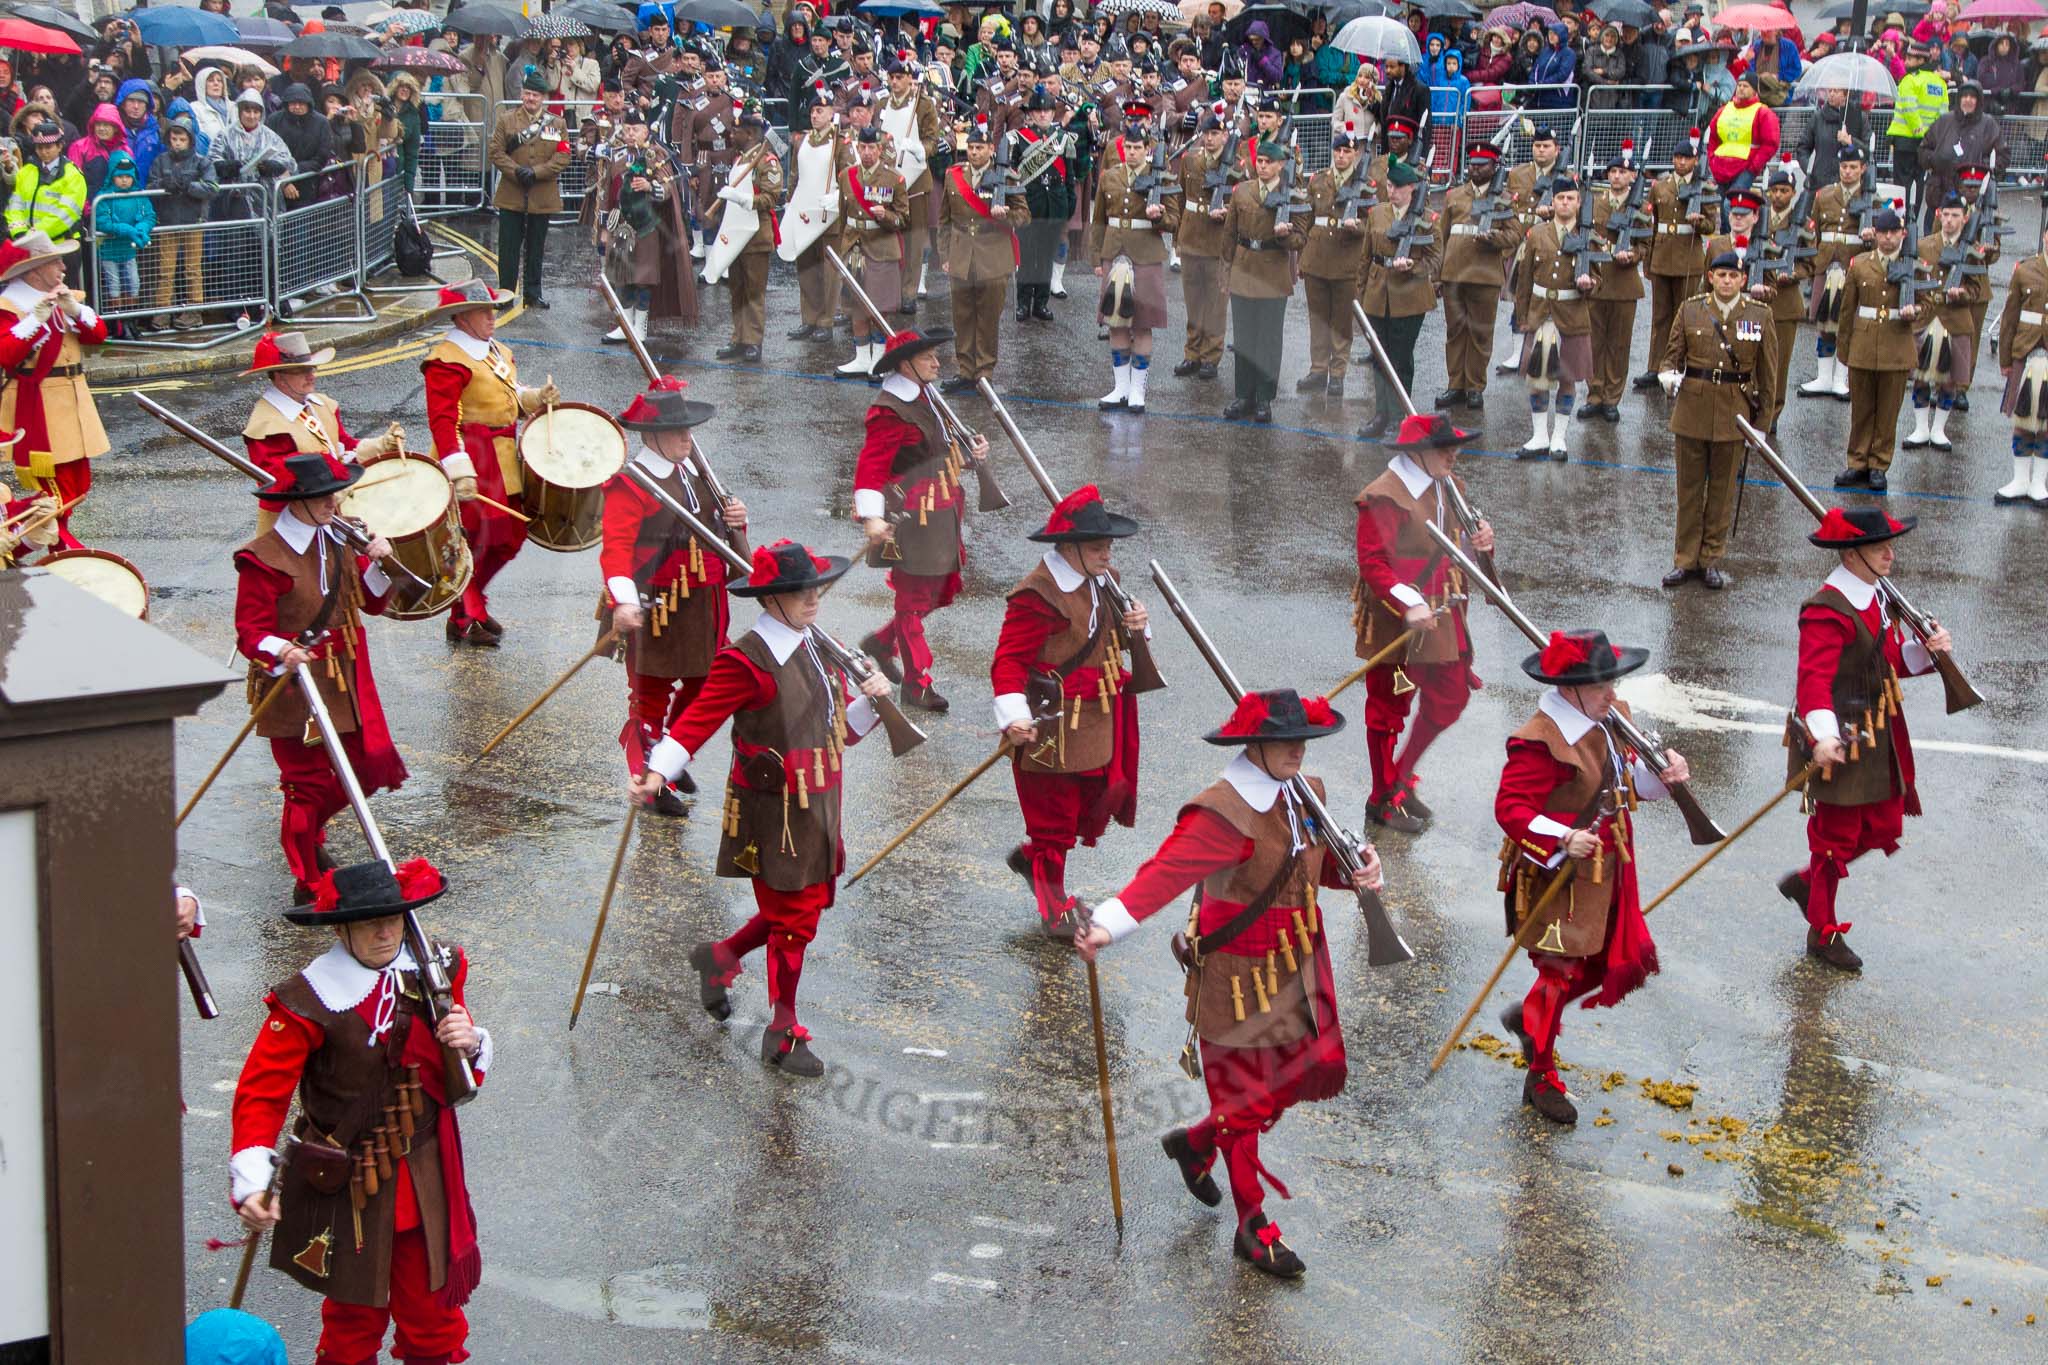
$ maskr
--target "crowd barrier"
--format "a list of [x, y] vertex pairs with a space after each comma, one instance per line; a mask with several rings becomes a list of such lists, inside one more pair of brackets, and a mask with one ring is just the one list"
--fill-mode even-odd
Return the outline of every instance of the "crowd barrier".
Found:
[[160, 221], [167, 191], [104, 192], [88, 205], [87, 237], [97, 241], [101, 214], [117, 219], [117, 205], [147, 202], [159, 219], [148, 243], [125, 262], [112, 262], [96, 251], [85, 260], [87, 297], [93, 309], [110, 323], [139, 325], [144, 319], [199, 318], [200, 326], [158, 332], [149, 343], [168, 349], [198, 350], [240, 330], [244, 317], [254, 326], [271, 314], [271, 240], [266, 187], [259, 184], [227, 183], [201, 210], [202, 220], [188, 225], [168, 225]]

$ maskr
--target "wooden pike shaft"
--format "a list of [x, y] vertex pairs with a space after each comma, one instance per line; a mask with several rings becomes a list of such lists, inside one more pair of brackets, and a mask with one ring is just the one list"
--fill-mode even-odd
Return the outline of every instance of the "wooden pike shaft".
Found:
[[571, 1031], [575, 1027], [588, 986], [630, 839], [641, 802], [636, 799], [628, 803], [628, 812], [620, 837], [576, 991], [569, 1023]]
[[857, 882], [997, 762], [1010, 749], [1006, 739], [1001, 741], [992, 753], [958, 781], [847, 879], [849, 886]]
[[1331, 700], [1365, 676], [1368, 672], [1382, 663], [1396, 651], [1408, 643], [1415, 633], [1413, 627], [1405, 630], [1386, 646], [1377, 652], [1325, 694], [1325, 700]]
[[180, 827], [254, 728], [266, 710], [292, 680], [292, 675], [288, 673], [275, 679], [241, 727], [226, 750], [213, 766], [176, 817], [174, 828]]
[[1802, 771], [1795, 775], [1763, 805], [1738, 825], [1724, 840], [1714, 845], [1644, 907], [1643, 914], [1649, 914], [1779, 804], [1784, 798], [1805, 785], [1821, 766], [1811, 761]]
[[1541, 928], [1542, 915], [1550, 903], [1571, 878], [1572, 870], [1567, 862], [1550, 881], [1518, 932], [1478, 993], [1430, 1062], [1429, 1074], [1433, 1076], [1449, 1055], [1516, 955], [1529, 945], [1527, 941]]
[[485, 757], [546, 702], [588, 662], [610, 648], [617, 636], [617, 627], [607, 630], [592, 648], [557, 679], [517, 716], [495, 735], [477, 756], [478, 761]]
[[1087, 961], [1087, 970], [1098, 1076], [1098, 1083], [1106, 1145], [1110, 1189], [1117, 1236], [1121, 1240], [1123, 1233], [1123, 1209], [1110, 1085], [1107, 1066], [1106, 1045], [1097, 964], [1093, 961]]

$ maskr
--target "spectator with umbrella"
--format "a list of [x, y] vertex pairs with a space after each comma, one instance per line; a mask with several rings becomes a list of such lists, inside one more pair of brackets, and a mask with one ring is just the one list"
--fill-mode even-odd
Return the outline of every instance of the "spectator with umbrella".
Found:
[[1241, 49], [1249, 84], [1262, 90], [1284, 88], [1285, 57], [1283, 52], [1272, 43], [1268, 26], [1264, 20], [1254, 19], [1246, 26], [1244, 43]]

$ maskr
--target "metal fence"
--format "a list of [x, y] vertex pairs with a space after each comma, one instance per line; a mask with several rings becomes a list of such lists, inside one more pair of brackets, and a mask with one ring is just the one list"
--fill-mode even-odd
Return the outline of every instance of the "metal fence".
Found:
[[[146, 343], [168, 349], [197, 350], [213, 346], [268, 318], [271, 312], [271, 238], [264, 185], [235, 183], [224, 185], [201, 213], [221, 213], [190, 224], [162, 224], [157, 207], [166, 201], [166, 191], [104, 192], [89, 204], [85, 235], [94, 248], [86, 294], [94, 310], [110, 322], [140, 328], [143, 323], [176, 320], [182, 325], [154, 336]], [[134, 204], [146, 204], [158, 218], [145, 245], [136, 245], [133, 233], [118, 230], [135, 219]]]
[[490, 129], [486, 123], [486, 99], [481, 93], [438, 92], [422, 97], [424, 120], [415, 182], [415, 201], [423, 215], [438, 215], [479, 209], [487, 203], [488, 168], [484, 151]]
[[288, 306], [339, 296], [355, 299], [368, 318], [376, 312], [360, 288], [363, 271], [359, 218], [364, 200], [354, 192], [357, 167], [338, 167], [279, 179], [274, 188], [272, 204], [276, 296]]

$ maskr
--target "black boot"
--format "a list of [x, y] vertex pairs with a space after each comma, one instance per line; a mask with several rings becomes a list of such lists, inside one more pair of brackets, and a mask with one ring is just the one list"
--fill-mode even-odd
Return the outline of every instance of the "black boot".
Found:
[[1221, 1203], [1222, 1195], [1212, 1173], [1214, 1153], [1206, 1162], [1194, 1152], [1185, 1127], [1176, 1127], [1161, 1138], [1163, 1150], [1177, 1165], [1184, 1183], [1191, 1194], [1206, 1206], [1215, 1207]]
[[1016, 322], [1021, 323], [1030, 319], [1031, 307], [1028, 296], [1030, 286], [1018, 285], [1014, 316]]
[[[1280, 1278], [1299, 1278], [1305, 1271], [1305, 1265], [1299, 1257], [1278, 1235], [1278, 1229], [1262, 1212], [1256, 1214], [1235, 1233], [1234, 1254], [1264, 1273]], [[1270, 1242], [1264, 1239], [1260, 1234], [1270, 1227], [1272, 1234]]]
[[1434, 401], [1434, 407], [1441, 410], [1463, 405], [1467, 396], [1465, 390], [1454, 388], [1440, 393]]
[[727, 345], [719, 348], [715, 352], [715, 358], [722, 360], [733, 360], [743, 358], [747, 348], [744, 343], [735, 340]]
[[729, 1018], [732, 1011], [725, 986], [716, 981], [726, 972], [717, 965], [715, 945], [707, 940], [695, 946], [689, 954], [689, 962], [700, 978], [700, 1004], [711, 1017], [721, 1021]]
[[1539, 1115], [1554, 1123], [1567, 1126], [1576, 1125], [1577, 1112], [1568, 1095], [1557, 1087], [1554, 1071], [1540, 1075], [1532, 1071], [1525, 1077], [1523, 1102], [1535, 1108]]
[[1050, 306], [1049, 287], [1043, 283], [1035, 286], [1034, 300], [1031, 311], [1032, 318], [1041, 321], [1055, 321], [1055, 315]]
[[920, 685], [907, 681], [902, 685], [901, 700], [904, 705], [938, 713], [949, 711], [949, 702], [928, 685]]
[[[790, 1075], [803, 1078], [817, 1078], [825, 1073], [825, 1064], [808, 1048], [808, 1034], [800, 1026], [787, 1030], [765, 1029], [762, 1040], [762, 1059], [764, 1063]], [[790, 1045], [787, 1051], [782, 1050], [786, 1039]]]
[[1173, 377], [1184, 378], [1193, 375], [1200, 369], [1200, 362], [1192, 360], [1184, 360], [1174, 366], [1172, 370]]
[[1807, 955], [1838, 969], [1850, 972], [1860, 972], [1863, 964], [1860, 956], [1850, 949], [1842, 935], [1838, 933], [1826, 938], [1810, 927], [1807, 932], [1806, 949]]

